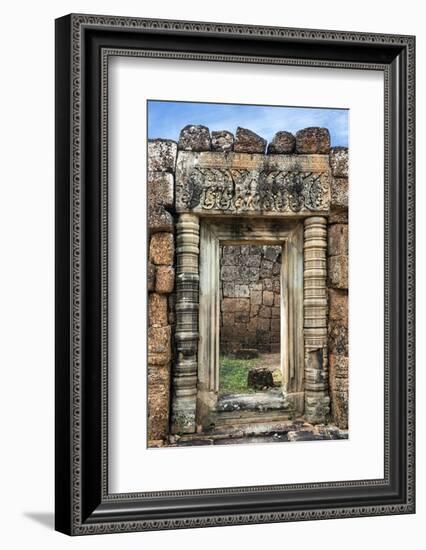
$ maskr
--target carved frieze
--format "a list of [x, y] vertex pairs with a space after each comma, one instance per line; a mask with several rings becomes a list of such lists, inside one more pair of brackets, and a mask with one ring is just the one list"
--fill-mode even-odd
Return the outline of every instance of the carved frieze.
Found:
[[289, 155], [272, 161], [262, 155], [237, 154], [219, 155], [212, 153], [179, 153], [176, 180], [176, 207], [179, 212], [190, 212], [208, 214], [271, 214], [328, 213], [330, 206], [330, 181], [328, 164], [322, 161], [322, 155], [299, 156]]

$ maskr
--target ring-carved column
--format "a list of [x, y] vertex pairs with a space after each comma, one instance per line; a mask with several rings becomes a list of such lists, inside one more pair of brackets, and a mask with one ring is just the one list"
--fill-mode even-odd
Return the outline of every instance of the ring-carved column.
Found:
[[197, 374], [198, 324], [199, 282], [199, 221], [197, 216], [190, 214], [181, 214], [177, 226], [177, 240], [176, 307], [176, 328], [175, 337], [177, 356], [173, 371], [172, 426], [172, 433], [195, 433], [196, 400], [197, 396]]
[[326, 285], [327, 269], [326, 257], [327, 243], [327, 220], [323, 217], [310, 217], [305, 220], [304, 225], [304, 327], [305, 349], [305, 417], [307, 421], [314, 423], [322, 423], [327, 421], [330, 410], [330, 401], [328, 391], [328, 364], [327, 341], [327, 289]]

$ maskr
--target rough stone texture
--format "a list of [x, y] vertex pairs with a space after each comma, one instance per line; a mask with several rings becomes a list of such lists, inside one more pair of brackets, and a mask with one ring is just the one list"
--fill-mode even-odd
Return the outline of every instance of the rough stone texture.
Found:
[[154, 290], [155, 289], [155, 285], [156, 269], [155, 265], [148, 261], [147, 268], [147, 283], [148, 291], [150, 292]]
[[338, 146], [340, 147], [332, 147], [330, 150], [330, 165], [332, 172], [333, 176], [347, 178], [348, 176], [348, 167], [349, 163], [348, 154], [348, 148]]
[[328, 341], [329, 353], [336, 355], [342, 355], [347, 356], [349, 351], [348, 336], [348, 327], [344, 325], [344, 321], [340, 320], [330, 320], [328, 328]]
[[328, 256], [348, 255], [348, 224], [335, 223], [337, 224], [330, 225], [328, 229]]
[[342, 208], [338, 207], [331, 207], [330, 212], [329, 218], [329, 222], [330, 224], [339, 223], [348, 223], [348, 209], [345, 207]]
[[271, 370], [264, 368], [251, 368], [248, 373], [247, 383], [248, 387], [258, 390], [262, 390], [270, 388], [274, 386], [273, 376]]
[[160, 171], [167, 172], [173, 172], [175, 168], [177, 152], [177, 143], [171, 140], [154, 139], [148, 141], [148, 171], [152, 171], [156, 172]]
[[209, 151], [211, 148], [211, 142], [209, 129], [202, 125], [187, 125], [181, 130], [179, 138], [178, 147], [179, 150], [199, 152], [204, 151]]
[[348, 299], [347, 292], [343, 290], [329, 289], [329, 320], [335, 320], [340, 321], [346, 326], [348, 326]]
[[149, 293], [149, 305], [148, 312], [149, 326], [156, 327], [162, 327], [168, 325], [168, 315], [167, 296], [155, 293]]
[[148, 208], [160, 206], [167, 208], [173, 208], [174, 204], [174, 177], [172, 173], [148, 171]]
[[347, 429], [348, 425], [348, 358], [343, 356], [330, 355], [329, 361], [330, 377], [330, 385], [331, 409], [334, 422], [340, 429]]
[[152, 235], [150, 242], [149, 259], [153, 264], [158, 265], [172, 265], [174, 258], [174, 239], [172, 233], [159, 232]]
[[344, 289], [348, 288], [348, 255], [340, 255], [336, 256], [329, 257], [328, 262], [328, 268], [329, 286], [335, 288]]
[[[264, 353], [279, 351], [280, 333], [280, 298], [281, 246], [261, 245], [221, 245], [221, 254], [220, 287], [221, 295], [221, 315], [220, 324], [221, 352], [235, 354], [241, 347], [255, 348]], [[275, 317], [272, 324], [271, 317]]]
[[211, 131], [211, 147], [212, 151], [228, 152], [233, 150], [234, 142], [234, 136], [231, 132], [225, 131]]
[[234, 145], [234, 151], [240, 153], [257, 153], [264, 154], [267, 142], [266, 140], [250, 130], [244, 128], [238, 127], [236, 133], [236, 137]]
[[275, 134], [272, 140], [269, 144], [267, 150], [267, 154], [292, 154], [295, 150], [296, 141], [294, 135], [289, 132], [285, 131], [280, 131]]
[[151, 234], [155, 233], [164, 232], [173, 232], [174, 227], [174, 223], [172, 215], [162, 207], [154, 207], [148, 209], [148, 227]]
[[169, 430], [170, 382], [170, 363], [164, 365], [148, 366], [148, 386], [149, 390], [148, 395], [148, 440], [163, 440], [167, 438]]
[[330, 135], [328, 129], [316, 127], [310, 127], [300, 130], [296, 134], [296, 153], [301, 154], [328, 154], [330, 149]]
[[153, 366], [160, 365], [165, 365], [169, 363], [171, 359], [171, 330], [169, 325], [164, 327], [148, 327], [148, 364]]
[[335, 177], [331, 179], [331, 208], [348, 209], [348, 202], [349, 198], [348, 193], [348, 178], [339, 178]]
[[173, 292], [175, 279], [175, 269], [171, 266], [159, 266], [157, 269], [156, 274], [155, 289], [157, 293], [164, 294], [169, 294]]

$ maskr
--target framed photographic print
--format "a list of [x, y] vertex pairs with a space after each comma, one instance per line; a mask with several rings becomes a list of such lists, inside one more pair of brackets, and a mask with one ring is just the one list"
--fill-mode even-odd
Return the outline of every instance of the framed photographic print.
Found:
[[71, 14], [56, 21], [56, 529], [71, 535], [414, 513], [414, 36], [404, 36]]

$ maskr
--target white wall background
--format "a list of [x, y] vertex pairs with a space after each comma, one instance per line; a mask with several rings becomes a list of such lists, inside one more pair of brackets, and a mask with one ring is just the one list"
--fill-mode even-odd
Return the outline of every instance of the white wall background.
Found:
[[314, 545], [318, 549], [357, 549], [365, 540], [370, 546], [379, 545], [390, 550], [407, 546], [420, 539], [426, 515], [424, 469], [418, 468], [418, 515], [209, 529], [90, 537], [71, 539], [53, 531], [53, 353], [54, 317], [53, 313], [54, 251], [53, 179], [54, 113], [54, 18], [70, 12], [102, 13], [109, 14], [362, 31], [417, 34], [418, 160], [418, 282], [418, 465], [425, 462], [425, 401], [421, 397], [426, 381], [422, 358], [425, 351], [425, 292], [423, 282], [426, 278], [424, 249], [422, 237], [426, 229], [421, 212], [425, 205], [425, 125], [426, 70], [425, 66], [426, 38], [422, 5], [414, 0], [378, 2], [359, 0], [350, 2], [305, 0], [302, 4], [279, 1], [253, 4], [218, 0], [211, 2], [165, 0], [145, 4], [135, 1], [87, 0], [84, 4], [63, 0], [51, 2], [16, 2], [4, 6], [1, 39], [1, 174], [0, 226], [2, 258], [0, 293], [1, 353], [0, 414], [1, 443], [0, 468], [1, 513], [0, 544], [7, 549], [31, 547], [55, 550], [71, 546], [82, 548], [168, 548], [225, 548], [243, 545], [247, 548], [258, 548], [266, 543], [305, 548]]

